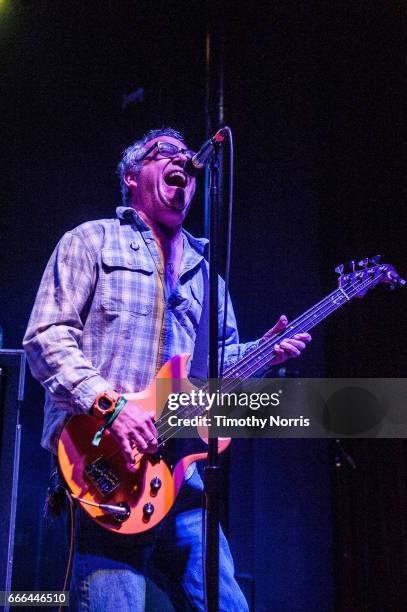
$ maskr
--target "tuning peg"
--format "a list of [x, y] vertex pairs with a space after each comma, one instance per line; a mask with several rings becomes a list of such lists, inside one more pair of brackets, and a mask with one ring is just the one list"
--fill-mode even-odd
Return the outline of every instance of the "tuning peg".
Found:
[[352, 259], [349, 263], [349, 268], [353, 273], [355, 270], [356, 266], [356, 262], [353, 260]]
[[340, 275], [342, 275], [344, 270], [344, 264], [340, 264], [335, 268], [335, 272]]
[[376, 255], [368, 259], [368, 261], [372, 264], [376, 264], [379, 263], [381, 259], [381, 255]]
[[405, 286], [407, 281], [400, 277], [398, 273], [394, 271], [390, 271], [387, 275], [388, 279], [392, 282], [391, 288], [394, 289], [396, 284], [398, 284], [401, 286]]
[[358, 262], [358, 266], [362, 268], [367, 268], [369, 261], [369, 259], [368, 258], [364, 258]]

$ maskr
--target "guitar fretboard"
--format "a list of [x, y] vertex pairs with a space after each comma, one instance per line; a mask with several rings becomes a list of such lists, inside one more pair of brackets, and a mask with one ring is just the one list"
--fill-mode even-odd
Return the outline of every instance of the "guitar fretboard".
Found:
[[384, 275], [386, 270], [383, 265], [378, 269], [371, 268], [372, 272], [362, 276], [360, 281], [355, 274], [355, 280], [351, 281], [344, 288], [340, 287], [327, 296], [289, 324], [282, 332], [273, 336], [266, 341], [262, 342], [236, 363], [225, 371], [222, 384], [222, 389], [229, 387], [228, 383], [235, 379], [245, 380], [250, 377], [254, 377], [265, 370], [275, 355], [274, 346], [284, 340], [292, 337], [296, 334], [309, 331], [335, 311], [351, 300], [355, 296], [364, 291], [377, 282]]
[[[265, 341], [261, 341], [237, 362], [226, 370], [218, 388], [223, 393], [230, 393], [239, 386], [242, 381], [252, 377], [257, 377], [269, 369], [272, 361], [276, 354], [273, 346], [299, 333], [307, 332], [356, 296], [363, 293], [373, 286], [377, 284], [386, 273], [389, 268], [385, 265], [380, 265], [366, 270], [348, 275], [346, 282], [290, 323], [283, 331], [272, 336]], [[189, 404], [182, 409], [182, 416], [187, 418], [204, 415], [206, 411], [206, 406], [197, 406]], [[201, 388], [204, 393], [211, 391], [208, 383]], [[172, 430], [168, 437], [172, 437], [176, 433]], [[162, 432], [163, 438], [168, 430]]]

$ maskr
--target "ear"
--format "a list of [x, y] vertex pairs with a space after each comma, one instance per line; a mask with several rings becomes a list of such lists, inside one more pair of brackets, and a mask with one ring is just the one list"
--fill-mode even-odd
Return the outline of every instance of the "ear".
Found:
[[123, 180], [127, 187], [132, 188], [136, 188], [137, 186], [137, 181], [133, 174], [129, 173], [126, 173], [124, 176]]

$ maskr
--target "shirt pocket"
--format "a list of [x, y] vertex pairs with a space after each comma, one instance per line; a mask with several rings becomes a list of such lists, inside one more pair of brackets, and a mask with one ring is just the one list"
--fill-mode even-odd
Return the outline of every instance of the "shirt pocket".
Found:
[[147, 315], [152, 312], [156, 297], [156, 285], [153, 266], [141, 253], [122, 253], [104, 249], [101, 255], [102, 262], [101, 271], [101, 305], [103, 310], [110, 312], [126, 312], [135, 315]]

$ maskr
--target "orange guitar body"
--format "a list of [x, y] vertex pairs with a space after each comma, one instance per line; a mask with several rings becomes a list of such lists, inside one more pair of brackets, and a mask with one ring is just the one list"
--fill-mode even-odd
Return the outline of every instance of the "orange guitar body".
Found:
[[[170, 510], [182, 485], [185, 473], [192, 462], [207, 459], [207, 452], [199, 452], [182, 457], [174, 467], [168, 465], [162, 456], [145, 454], [136, 456], [135, 472], [130, 471], [117, 443], [109, 431], [105, 432], [98, 447], [92, 446], [93, 437], [101, 425], [101, 421], [90, 415], [79, 415], [71, 418], [66, 424], [61, 434], [58, 447], [58, 457], [60, 469], [67, 485], [74, 497], [84, 500], [79, 502], [84, 510], [101, 526], [111, 531], [123, 534], [134, 534], [143, 532], [157, 525]], [[172, 358], [163, 366], [150, 386], [142, 392], [125, 395], [135, 401], [146, 411], [155, 411], [155, 420], [160, 417], [170, 393], [192, 390], [194, 386], [188, 382], [188, 389], [184, 386], [187, 379], [186, 368], [190, 355], [180, 355]], [[87, 502], [125, 507], [128, 511], [125, 518], [117, 516]], [[230, 439], [221, 439], [219, 443], [219, 452], [223, 451], [230, 443]], [[207, 429], [197, 428], [202, 441], [207, 442]]]

